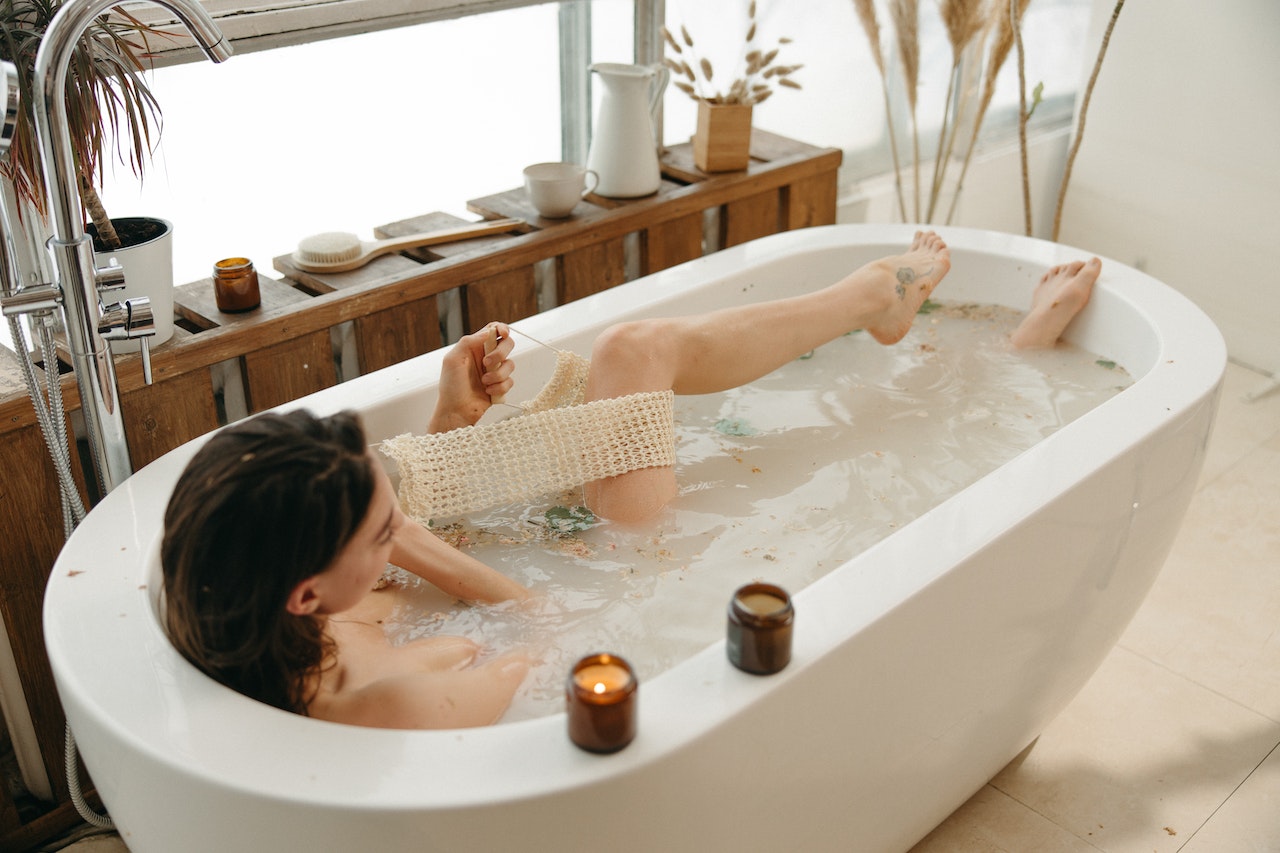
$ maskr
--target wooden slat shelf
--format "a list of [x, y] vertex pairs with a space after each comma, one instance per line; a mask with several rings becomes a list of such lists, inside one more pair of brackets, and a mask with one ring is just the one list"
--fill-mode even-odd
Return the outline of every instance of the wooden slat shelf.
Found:
[[[746, 240], [790, 229], [834, 223], [840, 154], [755, 129], [752, 138], [752, 162], [745, 171], [706, 175], [694, 166], [691, 145], [673, 146], [663, 155], [661, 189], [645, 198], [620, 200], [588, 195], [566, 220], [547, 220], [536, 214], [521, 187], [473, 199], [467, 208], [484, 219], [512, 218], [520, 222], [509, 232], [384, 256], [350, 273], [314, 274], [298, 269], [287, 252], [272, 260], [278, 280], [259, 268], [262, 305], [251, 311], [230, 315], [217, 311], [209, 278], [175, 288], [175, 336], [152, 352], [154, 385], [144, 385], [137, 354], [117, 356], [116, 367], [132, 462], [136, 468], [221, 424], [213, 373], [238, 361], [249, 411], [259, 411], [334, 384], [341, 378], [333, 362], [332, 330], [350, 323], [360, 373], [382, 368], [447, 344], [438, 295], [455, 292], [464, 330], [494, 319], [518, 320], [538, 311], [547, 275], [554, 275], [555, 302], [564, 303]], [[0, 358], [0, 455], [5, 487], [0, 493], [0, 527], [5, 533], [0, 602], [49, 775], [61, 803], [67, 798], [62, 771], [62, 718], [43, 646], [39, 615], [44, 586], [62, 541], [56, 482], [16, 365]], [[463, 224], [458, 217], [436, 212], [374, 227], [377, 236], [389, 237]], [[80, 406], [74, 376], [62, 376], [68, 412]], [[5, 840], [4, 801], [0, 794], [0, 848]], [[712, 234], [704, 232], [707, 222], [718, 223]]]
[[218, 327], [231, 327], [256, 323], [262, 315], [276, 309], [300, 305], [309, 301], [311, 296], [291, 283], [277, 280], [259, 271], [260, 306], [248, 311], [236, 313], [226, 313], [218, 310], [215, 299], [212, 279], [207, 278], [175, 288], [175, 312], [177, 322], [195, 334]]

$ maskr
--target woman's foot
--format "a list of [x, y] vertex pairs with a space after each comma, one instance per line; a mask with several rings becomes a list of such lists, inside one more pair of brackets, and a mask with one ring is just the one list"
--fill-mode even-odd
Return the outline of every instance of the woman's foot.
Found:
[[1054, 347], [1068, 324], [1087, 304], [1101, 269], [1101, 260], [1095, 257], [1086, 262], [1078, 261], [1054, 267], [1044, 274], [1033, 293], [1031, 307], [1025, 318], [1009, 337], [1015, 347], [1025, 349]]
[[921, 306], [950, 269], [949, 250], [944, 242], [935, 232], [917, 232], [910, 247], [905, 254], [885, 258], [869, 266], [879, 274], [886, 277], [885, 281], [892, 284], [892, 295], [878, 320], [866, 326], [866, 330], [881, 344], [892, 344], [902, 339], [909, 330]]

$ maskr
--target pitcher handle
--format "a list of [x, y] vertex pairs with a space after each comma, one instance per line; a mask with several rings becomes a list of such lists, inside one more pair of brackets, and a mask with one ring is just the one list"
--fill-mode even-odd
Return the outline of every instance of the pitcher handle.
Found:
[[657, 156], [660, 161], [663, 151], [663, 141], [659, 137], [659, 114], [661, 107], [663, 95], [670, 79], [670, 70], [663, 64], [657, 63], [649, 66], [655, 73], [652, 83], [652, 91], [650, 99], [650, 116]]

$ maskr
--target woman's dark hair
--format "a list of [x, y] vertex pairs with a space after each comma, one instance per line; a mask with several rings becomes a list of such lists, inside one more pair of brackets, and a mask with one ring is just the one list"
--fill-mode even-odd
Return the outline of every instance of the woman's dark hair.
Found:
[[293, 712], [306, 713], [317, 674], [331, 662], [332, 644], [325, 636], [320, 618], [287, 613], [286, 600], [298, 583], [325, 570], [363, 522], [374, 492], [375, 476], [358, 417], [347, 412], [324, 418], [298, 411], [257, 416], [216, 432], [191, 460], [178, 482], [167, 506], [161, 554], [164, 581], [165, 623], [171, 641], [186, 658], [215, 679], [252, 698]]

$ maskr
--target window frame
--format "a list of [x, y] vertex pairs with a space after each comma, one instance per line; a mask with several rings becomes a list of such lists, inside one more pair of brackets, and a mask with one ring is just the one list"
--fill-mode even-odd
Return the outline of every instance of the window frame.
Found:
[[[200, 0], [201, 4], [223, 32], [235, 52], [252, 52], [340, 37], [528, 6], [547, 4], [558, 0]], [[127, 2], [121, 5], [129, 15], [165, 34], [147, 41], [148, 56], [156, 68], [203, 59], [192, 38], [178, 23], [177, 16], [167, 8], [151, 2]], [[559, 0], [564, 5], [576, 5], [591, 0]]]

